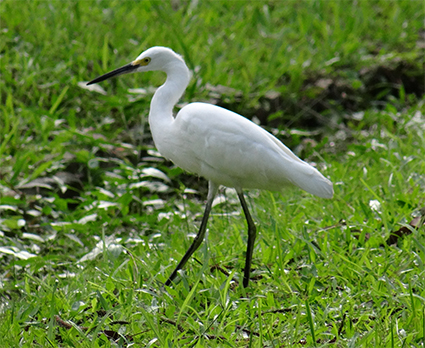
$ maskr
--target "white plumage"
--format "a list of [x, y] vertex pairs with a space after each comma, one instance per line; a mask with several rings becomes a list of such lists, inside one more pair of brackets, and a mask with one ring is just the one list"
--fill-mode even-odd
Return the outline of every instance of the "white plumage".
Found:
[[173, 108], [185, 90], [190, 80], [190, 73], [183, 59], [168, 47], [152, 47], [144, 52], [133, 62], [93, 80], [88, 84], [100, 82], [110, 77], [126, 73], [157, 70], [164, 71], [167, 75], [167, 80], [155, 93], [151, 102], [149, 122], [154, 142], [159, 152], [181, 168], [204, 177], [209, 181], [209, 190], [206, 208], [199, 232], [193, 243], [165, 284], [169, 286], [174, 278], [203, 240], [212, 202], [220, 184], [237, 190], [248, 224], [248, 246], [243, 285], [248, 286], [256, 229], [243, 196], [242, 189], [282, 190], [285, 186], [293, 185], [317, 196], [330, 199], [333, 195], [333, 184], [313, 167], [300, 159], [274, 136], [244, 117], [223, 108], [208, 103], [191, 103], [182, 108], [174, 118]]

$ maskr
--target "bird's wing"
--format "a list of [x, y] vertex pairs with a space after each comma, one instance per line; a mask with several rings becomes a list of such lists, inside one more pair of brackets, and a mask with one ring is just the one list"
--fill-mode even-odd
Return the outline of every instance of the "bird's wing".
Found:
[[230, 111], [210, 104], [198, 103], [193, 103], [184, 107], [177, 115], [173, 129], [174, 145], [175, 152], [170, 157], [176, 164], [189, 171], [194, 172], [221, 185], [239, 188], [255, 188], [273, 190], [280, 190], [284, 185], [292, 184], [319, 196], [329, 196], [329, 181], [325, 178], [314, 168], [294, 155], [287, 147], [271, 134], [247, 119]]

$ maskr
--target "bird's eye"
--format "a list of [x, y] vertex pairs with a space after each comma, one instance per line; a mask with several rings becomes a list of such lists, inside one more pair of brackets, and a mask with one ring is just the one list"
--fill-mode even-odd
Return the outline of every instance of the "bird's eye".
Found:
[[150, 57], [145, 57], [145, 58], [133, 61], [131, 64], [131, 65], [136, 66], [146, 66], [150, 63], [151, 59]]

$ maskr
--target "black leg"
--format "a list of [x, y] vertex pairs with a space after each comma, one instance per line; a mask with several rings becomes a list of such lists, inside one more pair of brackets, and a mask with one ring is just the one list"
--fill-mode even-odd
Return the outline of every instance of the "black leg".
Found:
[[248, 242], [247, 249], [245, 266], [244, 270], [243, 287], [247, 287], [249, 283], [251, 267], [254, 245], [256, 237], [256, 227], [251, 216], [242, 191], [238, 192], [238, 196], [244, 212], [247, 221], [248, 229]]
[[204, 239], [207, 223], [212, 206], [213, 201], [218, 189], [218, 185], [217, 185], [209, 181], [209, 188], [206, 206], [205, 209], [200, 228], [193, 242], [177, 266], [169, 277], [165, 283], [166, 287], [170, 285], [176, 276], [179, 270], [183, 268], [186, 263], [201, 244]]

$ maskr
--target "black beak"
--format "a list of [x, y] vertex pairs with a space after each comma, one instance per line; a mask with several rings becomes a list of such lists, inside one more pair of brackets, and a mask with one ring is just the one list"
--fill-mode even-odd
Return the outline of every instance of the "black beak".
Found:
[[89, 85], [103, 81], [112, 77], [124, 74], [133, 72], [135, 70], [139, 67], [139, 65], [130, 63], [124, 66], [102, 75], [87, 83], [87, 85]]

